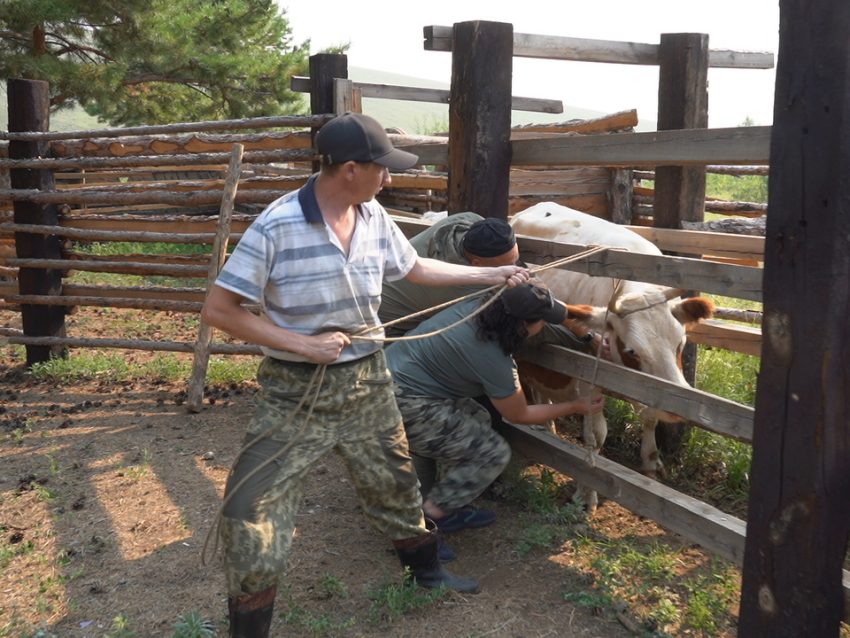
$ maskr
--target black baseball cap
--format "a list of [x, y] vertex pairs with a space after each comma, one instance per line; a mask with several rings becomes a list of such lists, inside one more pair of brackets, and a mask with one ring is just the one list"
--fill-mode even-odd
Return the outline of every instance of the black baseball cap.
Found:
[[474, 256], [487, 258], [503, 255], [513, 248], [516, 244], [516, 238], [513, 230], [509, 223], [499, 218], [485, 218], [474, 223], [463, 237], [462, 244], [463, 249]]
[[382, 126], [375, 119], [362, 114], [349, 112], [326, 123], [319, 131], [315, 141], [323, 164], [341, 164], [349, 161], [364, 162], [373, 162], [394, 170], [403, 170], [411, 168], [418, 163], [418, 156], [414, 154], [394, 148]]
[[567, 318], [567, 307], [555, 300], [546, 284], [539, 280], [525, 282], [504, 292], [499, 299], [506, 313], [511, 316], [522, 319], [528, 322], [533, 322], [543, 319], [549, 323], [560, 324]]

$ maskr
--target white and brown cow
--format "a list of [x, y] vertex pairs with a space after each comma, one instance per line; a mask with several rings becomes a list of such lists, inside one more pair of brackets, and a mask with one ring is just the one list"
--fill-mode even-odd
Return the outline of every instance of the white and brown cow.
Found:
[[[591, 329], [609, 335], [612, 361], [681, 385], [688, 385], [681, 368], [681, 353], [686, 340], [685, 327], [713, 316], [714, 306], [710, 300], [700, 297], [685, 299], [678, 298], [681, 291], [622, 279], [615, 295], [615, 280], [560, 269], [548, 269], [539, 274], [557, 298], [572, 306], [570, 315]], [[612, 246], [635, 252], [660, 255], [661, 251], [652, 243], [624, 227], [551, 202], [543, 202], [515, 215], [511, 223], [516, 234], [573, 244]], [[523, 383], [542, 397], [558, 401], [569, 400], [589, 391], [588, 385], [561, 375], [554, 374], [527, 362], [520, 362], [520, 372]], [[680, 421], [680, 417], [646, 406], [636, 405], [643, 423], [643, 436], [641, 448], [642, 472], [653, 477], [661, 468], [655, 436], [656, 421]], [[607, 434], [607, 424], [601, 412], [594, 417], [595, 448], [601, 447]]]

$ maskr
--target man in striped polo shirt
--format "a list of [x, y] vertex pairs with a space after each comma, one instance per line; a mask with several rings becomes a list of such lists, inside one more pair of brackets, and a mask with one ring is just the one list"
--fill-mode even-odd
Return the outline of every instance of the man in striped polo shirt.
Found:
[[[273, 202], [244, 234], [208, 296], [202, 315], [203, 321], [247, 342], [259, 344], [266, 355], [258, 371], [257, 409], [247, 429], [244, 454], [239, 455], [227, 484], [221, 528], [232, 637], [267, 637], [277, 583], [284, 570], [295, 527], [295, 516], [304, 483], [315, 461], [334, 448], [346, 459], [363, 511], [372, 527], [391, 539], [401, 561], [421, 587], [446, 586], [474, 594], [480, 589], [476, 579], [452, 576], [438, 561], [438, 532], [425, 524], [418, 486], [380, 341], [357, 340], [351, 335], [377, 325], [382, 282], [404, 277], [424, 285], [500, 284], [514, 286], [528, 279], [528, 271], [515, 265], [496, 268], [462, 266], [420, 257], [374, 197], [390, 182], [389, 169], [404, 170], [416, 165], [417, 156], [394, 148], [379, 123], [365, 115], [347, 113], [326, 124], [315, 139], [323, 167], [304, 187]], [[305, 422], [306, 409], [293, 418], [300, 400], [310, 386], [318, 364], [328, 364], [310, 420]], [[262, 316], [255, 316], [242, 307], [243, 300], [262, 303]], [[381, 328], [369, 335], [384, 336]]]

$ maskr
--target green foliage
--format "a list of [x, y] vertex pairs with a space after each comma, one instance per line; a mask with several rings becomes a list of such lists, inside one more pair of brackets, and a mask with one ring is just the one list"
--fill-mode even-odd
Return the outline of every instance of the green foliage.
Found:
[[369, 618], [371, 622], [376, 624], [380, 623], [391, 624], [396, 620], [409, 613], [436, 605], [440, 601], [450, 595], [450, 590], [445, 587], [430, 589], [418, 587], [409, 576], [409, 572], [406, 571], [404, 582], [400, 585], [385, 582], [381, 587], [370, 594], [372, 601]]
[[109, 631], [105, 636], [105, 638], [131, 638], [136, 635], [135, 631], [131, 628], [129, 619], [121, 613], [112, 620]]
[[750, 175], [744, 176], [710, 174], [706, 175], [706, 196], [724, 200], [762, 203], [766, 203], [768, 196], [768, 180], [767, 176]]
[[701, 574], [687, 578], [679, 574], [680, 553], [661, 543], [642, 543], [638, 538], [628, 537], [597, 542], [583, 537], [573, 542], [576, 553], [588, 559], [590, 570], [572, 582], [563, 596], [566, 600], [604, 612], [618, 612], [627, 609], [638, 618], [645, 627], [657, 627], [652, 635], [666, 635], [666, 631], [685, 628], [697, 631], [706, 636], [717, 636], [718, 630], [727, 629], [734, 624], [733, 613], [738, 581], [733, 567], [719, 559], [712, 562], [709, 575]]
[[179, 616], [179, 621], [171, 626], [176, 630], [171, 638], [212, 638], [215, 634], [215, 626], [213, 622], [209, 620], [202, 619], [198, 612], [194, 610], [188, 614]]
[[288, 19], [273, 0], [76, 0], [6, 0], [0, 4], [0, 69], [5, 77], [38, 79], [50, 82], [51, 105], [56, 109], [81, 104], [89, 113], [115, 125], [125, 125], [264, 116], [302, 111], [302, 97], [289, 89], [289, 76], [306, 72], [309, 41], [299, 46], [293, 44]]

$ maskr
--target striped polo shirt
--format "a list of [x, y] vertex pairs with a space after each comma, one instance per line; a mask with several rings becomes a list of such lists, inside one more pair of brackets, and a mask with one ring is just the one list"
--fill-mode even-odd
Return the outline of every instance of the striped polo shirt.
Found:
[[[383, 278], [392, 281], [406, 276], [416, 263], [416, 252], [380, 204], [373, 200], [359, 206], [355, 229], [347, 257], [335, 233], [324, 222], [315, 196], [314, 175], [301, 189], [285, 195], [268, 206], [245, 232], [219, 275], [216, 284], [262, 306], [264, 318], [273, 324], [301, 334], [310, 335], [331, 331], [350, 333], [381, 324], [378, 316]], [[355, 360], [373, 353], [382, 347], [381, 342], [355, 340], [345, 348], [336, 363]], [[261, 347], [265, 355], [292, 361], [309, 361], [296, 353]], [[385, 333], [380, 329], [368, 334], [380, 337]]]

